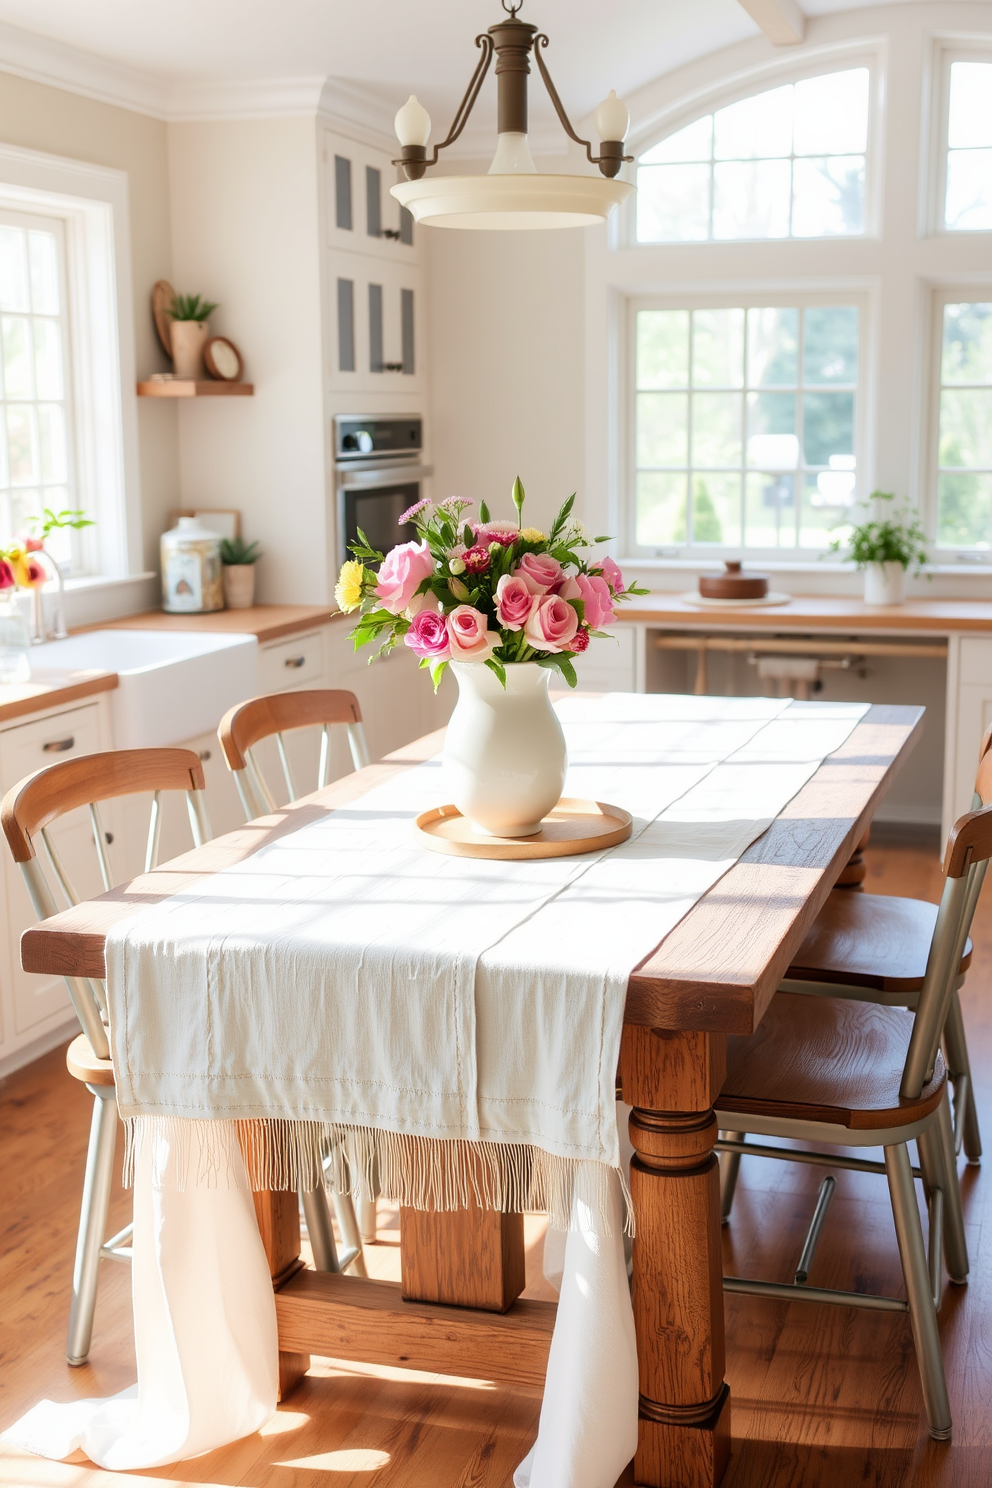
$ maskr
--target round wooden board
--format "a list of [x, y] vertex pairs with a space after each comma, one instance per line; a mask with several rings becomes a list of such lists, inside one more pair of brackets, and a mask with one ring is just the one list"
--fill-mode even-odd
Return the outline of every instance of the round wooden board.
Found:
[[547, 817], [538, 833], [524, 838], [497, 838], [482, 834], [451, 804], [433, 808], [417, 817], [415, 825], [422, 846], [436, 852], [465, 857], [504, 860], [520, 860], [578, 855], [611, 847], [628, 839], [632, 831], [632, 817], [622, 808], [595, 801], [563, 798]]
[[172, 360], [171, 335], [172, 317], [168, 314], [176, 297], [175, 291], [168, 281], [160, 280], [155, 283], [152, 292], [152, 310], [155, 329], [162, 348], [168, 358]]

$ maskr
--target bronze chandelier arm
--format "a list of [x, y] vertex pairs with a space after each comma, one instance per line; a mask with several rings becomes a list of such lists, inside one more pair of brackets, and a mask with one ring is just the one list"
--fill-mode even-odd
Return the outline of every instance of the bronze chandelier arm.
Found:
[[603, 173], [615, 175], [621, 162], [631, 162], [634, 156], [610, 153], [593, 155], [591, 142], [578, 136], [571, 124], [543, 58], [542, 49], [550, 45], [550, 39], [545, 33], [538, 33], [534, 39], [534, 55], [539, 71], [563, 129], [574, 142], [585, 148], [589, 162], [599, 165], [602, 170], [606, 166], [613, 167]]
[[[460, 136], [468, 120], [488, 71], [494, 51], [493, 40], [487, 32], [476, 37], [476, 45], [482, 48], [482, 54], [472, 78], [458, 108], [446, 138], [434, 146], [432, 157], [427, 159], [425, 149], [421, 157], [419, 151], [424, 147], [404, 147], [404, 155], [391, 163], [405, 169], [409, 179], [415, 178], [411, 173], [411, 167], [419, 177], [429, 167], [437, 163], [440, 151], [454, 143]], [[418, 151], [417, 155], [411, 156], [406, 153], [408, 149]]]

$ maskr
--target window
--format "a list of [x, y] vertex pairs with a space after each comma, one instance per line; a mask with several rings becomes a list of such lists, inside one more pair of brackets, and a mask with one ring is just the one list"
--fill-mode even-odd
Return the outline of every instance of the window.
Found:
[[992, 544], [992, 301], [943, 304], [938, 415], [937, 462], [937, 546], [988, 550]]
[[[71, 409], [69, 390], [68, 323], [66, 314], [63, 227], [59, 220], [3, 211], [0, 215], [0, 486], [0, 536], [7, 541], [29, 530], [30, 520], [48, 506], [57, 511], [76, 504], [70, 452]], [[58, 560], [71, 562], [73, 554], [70, 531], [53, 532], [47, 545]]]
[[634, 545], [640, 551], [704, 545], [769, 549], [823, 549], [856, 499], [856, 445], [860, 342], [859, 306], [850, 304], [767, 305], [634, 309]]
[[992, 62], [968, 61], [952, 61], [949, 70], [949, 94], [945, 196], [943, 216], [944, 228], [953, 231], [992, 231], [992, 82]]
[[654, 146], [638, 158], [637, 239], [640, 243], [850, 236], [864, 234], [870, 74], [866, 66], [818, 76], [753, 95], [697, 120]]

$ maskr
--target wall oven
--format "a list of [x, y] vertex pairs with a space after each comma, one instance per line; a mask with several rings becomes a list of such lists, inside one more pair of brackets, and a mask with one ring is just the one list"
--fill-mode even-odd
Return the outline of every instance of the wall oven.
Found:
[[351, 556], [349, 548], [361, 527], [372, 546], [384, 552], [397, 543], [417, 539], [412, 522], [401, 527], [397, 522], [402, 513], [426, 495], [425, 483], [433, 470], [423, 462], [423, 419], [418, 415], [338, 415], [334, 419], [338, 563]]

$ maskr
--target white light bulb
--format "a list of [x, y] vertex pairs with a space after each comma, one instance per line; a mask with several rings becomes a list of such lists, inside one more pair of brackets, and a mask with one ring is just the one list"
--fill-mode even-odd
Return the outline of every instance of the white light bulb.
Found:
[[625, 105], [618, 99], [615, 91], [611, 90], [610, 94], [597, 108], [595, 114], [595, 126], [601, 141], [625, 141], [629, 127], [629, 113]]
[[431, 132], [431, 121], [428, 112], [412, 94], [407, 102], [397, 112], [394, 122], [395, 132], [401, 146], [426, 146]]

